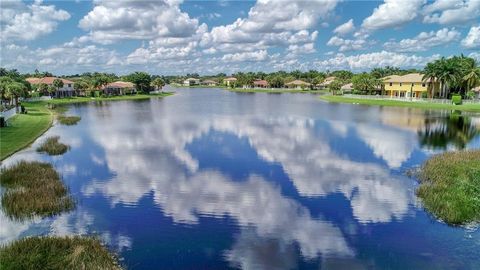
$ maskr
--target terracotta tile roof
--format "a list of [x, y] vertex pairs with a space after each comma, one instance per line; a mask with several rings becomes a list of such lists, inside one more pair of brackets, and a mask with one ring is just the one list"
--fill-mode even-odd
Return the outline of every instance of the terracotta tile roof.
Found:
[[353, 90], [353, 84], [351, 83], [350, 83], [343, 85], [341, 88], [341, 90]]
[[115, 81], [117, 82], [113, 82], [108, 84], [103, 88], [133, 88], [134, 86], [134, 84], [130, 82], [119, 81]]
[[311, 84], [301, 80], [295, 80], [293, 81], [292, 81], [288, 83], [285, 84], [287, 85], [309, 85]]
[[59, 79], [63, 81], [64, 84], [74, 84], [74, 82], [66, 79], [54, 77], [45, 77], [41, 78], [28, 78], [25, 80], [32, 84], [37, 84], [44, 83], [48, 85], [51, 85], [55, 79]]
[[236, 81], [238, 80], [234, 77], [228, 77], [230, 78], [225, 78], [224, 81]]
[[385, 81], [383, 82], [402, 83], [413, 83], [418, 82], [416, 83], [423, 82], [423, 74], [419, 73], [412, 73], [401, 76], [397, 75], [393, 75], [382, 78]]
[[207, 84], [214, 83], [216, 84], [217, 82], [213, 80], [206, 80], [202, 82], [205, 83], [209, 83]]
[[268, 84], [269, 83], [265, 80], [256, 80], [252, 83], [255, 85], [263, 86], [267, 86]]

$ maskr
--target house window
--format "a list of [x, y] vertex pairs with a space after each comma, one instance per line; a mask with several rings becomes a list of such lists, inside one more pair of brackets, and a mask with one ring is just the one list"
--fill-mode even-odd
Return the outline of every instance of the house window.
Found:
[[414, 83], [412, 83], [411, 85], [413, 88], [414, 84]]
[[422, 83], [422, 87], [425, 87], [425, 83]]
[[389, 83], [389, 86], [393, 86], [393, 83]]
[[71, 87], [71, 84], [68, 84], [68, 87]]
[[398, 84], [401, 86], [402, 86], [402, 83]]

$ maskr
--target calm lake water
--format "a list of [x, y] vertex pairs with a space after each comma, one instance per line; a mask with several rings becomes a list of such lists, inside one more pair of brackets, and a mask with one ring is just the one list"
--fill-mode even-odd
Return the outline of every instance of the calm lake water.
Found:
[[[59, 235], [80, 234], [97, 235], [119, 254], [124, 264], [130, 269], [381, 269], [480, 269], [480, 229], [452, 227], [436, 220], [425, 211], [415, 195], [417, 181], [406, 176], [406, 171], [417, 166], [434, 153], [461, 148], [480, 148], [480, 115], [461, 115], [444, 111], [426, 111], [404, 108], [369, 107], [356, 105], [328, 104], [309, 94], [243, 94], [214, 89], [175, 89], [176, 95], [162, 99], [71, 105], [68, 114], [81, 115], [82, 119], [77, 126], [55, 125], [29, 148], [18, 153], [3, 162], [4, 167], [21, 159], [49, 161], [55, 165], [78, 203], [76, 210], [56, 217], [20, 223], [10, 220], [0, 213], [0, 242], [4, 243], [24, 236], [52, 234]], [[51, 157], [36, 153], [35, 148], [46, 136], [58, 135], [73, 148], [63, 156]]]

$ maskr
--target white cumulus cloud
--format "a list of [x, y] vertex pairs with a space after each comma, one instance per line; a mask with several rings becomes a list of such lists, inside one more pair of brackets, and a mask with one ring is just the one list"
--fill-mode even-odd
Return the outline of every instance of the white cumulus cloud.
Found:
[[349, 21], [343, 24], [342, 24], [335, 28], [333, 32], [336, 34], [341, 35], [345, 35], [354, 31], [355, 29], [354, 22], [353, 24], [353, 19], [350, 19]]
[[414, 38], [408, 39], [403, 39], [398, 42], [396, 41], [390, 41], [385, 43], [384, 46], [386, 49], [401, 52], [407, 52], [426, 51], [431, 48], [448, 44], [459, 39], [460, 37], [460, 32], [453, 28], [452, 29], [444, 28], [437, 31], [426, 32], [422, 32]]
[[400, 26], [417, 18], [420, 13], [422, 5], [427, 1], [423, 0], [385, 0], [384, 3], [375, 8], [372, 14], [368, 17], [363, 20], [362, 26], [365, 30], [369, 31], [373, 31], [386, 28], [396, 27]]
[[480, 48], [480, 26], [472, 26], [469, 31], [469, 32], [465, 38], [465, 39], [462, 40], [461, 44], [466, 48], [473, 49]]

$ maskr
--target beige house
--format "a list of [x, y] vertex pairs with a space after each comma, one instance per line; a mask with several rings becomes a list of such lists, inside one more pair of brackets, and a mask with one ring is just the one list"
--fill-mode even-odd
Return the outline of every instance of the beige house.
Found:
[[301, 80], [295, 80], [285, 84], [286, 87], [289, 88], [304, 89], [310, 87], [311, 84]]
[[331, 76], [326, 78], [325, 79], [322, 83], [321, 83], [318, 85], [320, 89], [323, 89], [328, 88], [329, 85], [334, 81], [335, 81], [336, 77], [335, 76]]
[[223, 81], [226, 86], [229, 86], [235, 84], [237, 81], [238, 80], [234, 77], [227, 77], [229, 78], [225, 78]]
[[116, 81], [108, 84], [103, 87], [102, 90], [106, 95], [118, 95], [131, 94], [135, 92], [135, 86], [133, 83], [129, 82], [120, 81]]
[[344, 93], [351, 93], [353, 90], [353, 84], [351, 83], [347, 83], [349, 84], [346, 84], [341, 87], [341, 91]]
[[217, 84], [217, 82], [213, 80], [205, 80], [201, 83], [204, 85], [209, 86], [216, 86]]
[[188, 86], [199, 85], [200, 83], [200, 79], [194, 78], [188, 78], [184, 80], [183, 83], [184, 86]]

